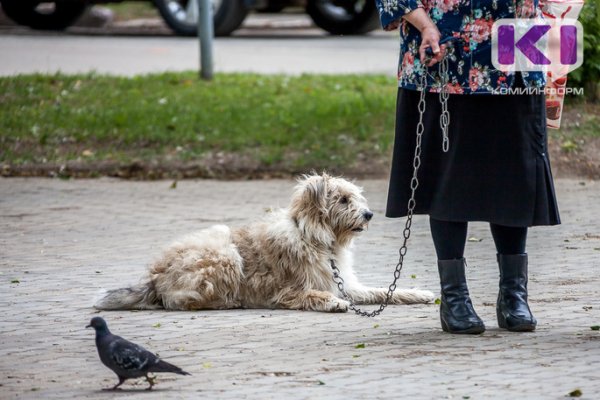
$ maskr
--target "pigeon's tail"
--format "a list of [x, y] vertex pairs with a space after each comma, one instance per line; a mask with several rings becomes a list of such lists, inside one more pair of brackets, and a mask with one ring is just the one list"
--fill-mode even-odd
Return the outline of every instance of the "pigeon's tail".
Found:
[[160, 360], [157, 364], [153, 365], [149, 370], [149, 372], [163, 372], [174, 373], [182, 375], [191, 375], [191, 374], [174, 365], [162, 360]]
[[146, 282], [132, 287], [110, 290], [105, 293], [94, 305], [95, 308], [101, 310], [150, 310], [163, 308], [161, 303], [156, 294], [152, 282]]

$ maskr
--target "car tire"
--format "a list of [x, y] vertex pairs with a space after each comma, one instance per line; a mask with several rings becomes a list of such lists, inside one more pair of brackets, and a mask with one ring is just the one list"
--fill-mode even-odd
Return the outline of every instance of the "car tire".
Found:
[[306, 11], [316, 25], [334, 35], [356, 35], [366, 33], [379, 28], [379, 16], [374, 1], [370, 0], [356, 1], [352, 1], [352, 9], [336, 5], [336, 0], [308, 0], [306, 8]]
[[[193, 0], [154, 0], [154, 4], [169, 27], [179, 35], [186, 36], [193, 36], [197, 35], [197, 13], [193, 15], [186, 10], [187, 5]], [[243, 0], [223, 0], [217, 3], [216, 9], [214, 9], [214, 26], [215, 36], [228, 36], [241, 25], [248, 13]]]
[[86, 2], [75, 2], [71, 1], [63, 2], [59, 1], [55, 2], [43, 2], [46, 3], [54, 3], [54, 9], [40, 9], [39, 5], [42, 1], [22, 0], [0, 0], [3, 12], [12, 20], [21, 25], [29, 26], [34, 29], [45, 30], [63, 30], [70, 26], [83, 14], [87, 7]]

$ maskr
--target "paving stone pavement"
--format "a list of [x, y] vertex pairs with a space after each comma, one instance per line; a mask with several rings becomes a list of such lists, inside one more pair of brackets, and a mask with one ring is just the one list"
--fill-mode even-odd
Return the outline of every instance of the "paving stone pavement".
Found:
[[[498, 275], [492, 241], [486, 223], [471, 223], [467, 248], [468, 276], [474, 304], [489, 329], [481, 336], [454, 336], [440, 331], [437, 305], [391, 306], [379, 317], [370, 320], [351, 314], [331, 314], [282, 310], [238, 310], [191, 312], [101, 312], [114, 332], [139, 343], [194, 374], [189, 377], [160, 375], [155, 392], [144, 392], [145, 383], [129, 384], [118, 394], [99, 390], [117, 383], [114, 374], [101, 365], [94, 348], [93, 331], [83, 328], [96, 313], [91, 307], [98, 290], [136, 282], [158, 251], [179, 235], [217, 223], [240, 225], [260, 217], [267, 206], [285, 206], [294, 182], [285, 180], [230, 182], [206, 181], [180, 181], [173, 190], [169, 181], [133, 182], [107, 179], [67, 181], [46, 179], [0, 179], [0, 398], [80, 398], [329, 399], [368, 399], [391, 398], [430, 399], [564, 399], [572, 390], [581, 389], [583, 399], [600, 399], [600, 332], [590, 328], [600, 324], [600, 219], [600, 181], [557, 180], [563, 226], [532, 228], [529, 241], [531, 306], [540, 323], [535, 333], [511, 333], [498, 329], [494, 314]], [[386, 181], [361, 181], [375, 215], [370, 228], [356, 243], [356, 270], [365, 283], [386, 287], [392, 279], [403, 221], [383, 218]], [[400, 285], [438, 290], [437, 270], [426, 218], [417, 217]]]

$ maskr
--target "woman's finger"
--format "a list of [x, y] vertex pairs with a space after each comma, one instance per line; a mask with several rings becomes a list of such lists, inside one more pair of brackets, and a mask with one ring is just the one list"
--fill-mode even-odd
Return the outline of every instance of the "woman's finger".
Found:
[[[446, 50], [446, 46], [444, 45], [439, 46], [438, 44], [438, 51], [436, 54], [434, 50], [434, 54], [431, 58], [427, 64], [428, 68], [436, 64], [437, 63], [442, 61], [445, 56]], [[432, 45], [432, 49], [433, 51], [433, 47]]]
[[428, 46], [427, 45], [425, 41], [426, 40], [423, 40], [419, 49], [420, 60], [423, 62], [427, 59], [426, 50]]
[[446, 46], [441, 44], [439, 53], [434, 56], [435, 61], [437, 62], [441, 62], [445, 56], [446, 52]]
[[441, 53], [439, 43], [438, 45], [438, 41], [433, 38], [429, 41], [431, 41], [431, 48], [435, 59], [440, 53]]
[[427, 37], [423, 37], [421, 45], [419, 49], [420, 57], [423, 62], [428, 59], [432, 57], [426, 53], [427, 48], [432, 48], [434, 41]]

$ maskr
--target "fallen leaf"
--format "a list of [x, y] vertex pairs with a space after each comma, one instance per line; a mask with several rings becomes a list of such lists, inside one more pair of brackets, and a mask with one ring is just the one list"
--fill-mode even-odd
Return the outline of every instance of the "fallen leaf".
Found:
[[480, 242], [484, 239], [473, 237], [471, 237], [467, 239], [469, 240], [467, 241], [472, 242]]
[[596, 325], [589, 327], [592, 329], [590, 330], [596, 331], [600, 331], [600, 325]]
[[88, 149], [84, 150], [83, 149], [82, 156], [86, 157], [90, 157], [94, 155], [94, 152]]
[[576, 389], [572, 391], [569, 394], [570, 397], [581, 397], [582, 395], [582, 391], [580, 389]]
[[574, 142], [570, 140], [565, 140], [561, 145], [561, 149], [566, 152], [574, 151], [574, 150], [578, 149], [578, 145]]
[[151, 326], [155, 328], [159, 328], [161, 327], [161, 323], [157, 323]]
[[440, 305], [441, 303], [441, 299], [437, 298], [436, 298], [434, 302], [436, 305]]
[[381, 326], [378, 324], [376, 324], [372, 327], [374, 328], [378, 328]]
[[212, 364], [210, 362], [206, 362], [202, 364], [203, 368], [207, 369], [212, 368]]
[[360, 349], [365, 348], [365, 344], [364, 343], [360, 343], [356, 345], [355, 346], [356, 349]]
[[412, 279], [416, 279], [417, 277], [417, 275], [416, 274], [412, 274], [411, 277]]
[[175, 181], [177, 180], [173, 181], [171, 185], [170, 184], [170, 189], [176, 189], [177, 187], [177, 181]]
[[20, 280], [18, 279], [12, 279], [10, 283], [15, 284], [19, 284], [20, 282]]
[[320, 380], [316, 381], [318, 382], [318, 385], [325, 385], [325, 382], [324, 382]]

